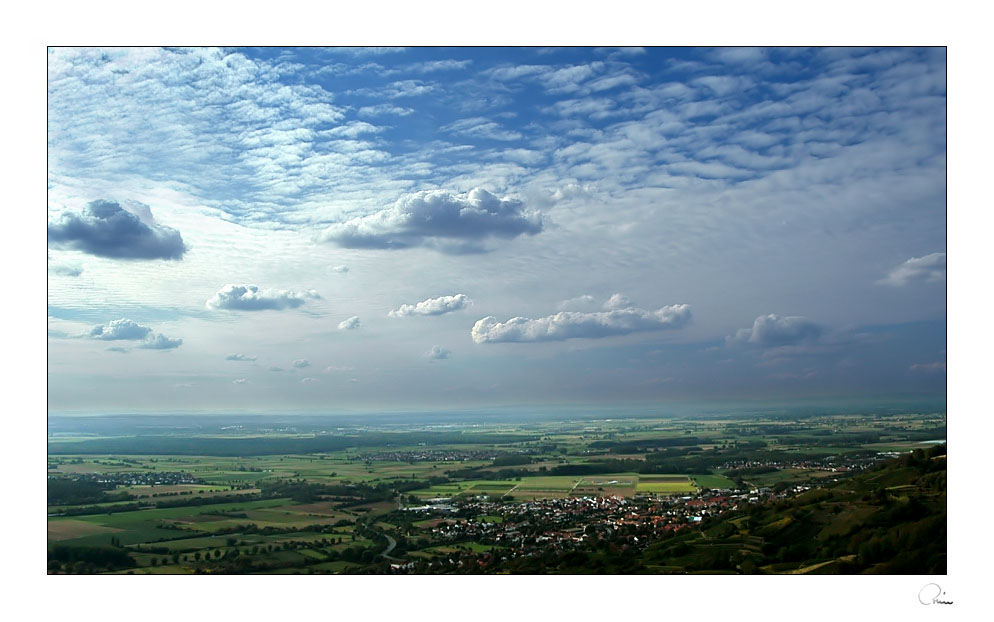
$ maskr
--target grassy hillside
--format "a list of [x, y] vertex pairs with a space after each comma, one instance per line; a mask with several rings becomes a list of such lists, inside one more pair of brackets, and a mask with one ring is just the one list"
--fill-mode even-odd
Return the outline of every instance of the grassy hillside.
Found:
[[773, 504], [759, 505], [701, 522], [700, 528], [674, 536], [647, 548], [641, 560], [647, 571], [833, 574], [837, 573], [938, 574], [946, 573], [946, 473], [945, 444], [926, 450], [919, 450], [831, 487], [812, 490]]

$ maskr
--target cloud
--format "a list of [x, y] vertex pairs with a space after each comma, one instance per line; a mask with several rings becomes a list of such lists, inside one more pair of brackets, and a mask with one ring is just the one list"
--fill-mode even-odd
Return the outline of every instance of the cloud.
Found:
[[544, 318], [532, 319], [519, 317], [500, 323], [492, 316], [481, 319], [472, 328], [471, 335], [475, 343], [526, 342], [557, 341], [575, 338], [599, 338], [630, 333], [683, 327], [691, 320], [691, 312], [688, 304], [678, 304], [664, 307], [654, 311], [633, 308], [591, 313], [564, 311]]
[[372, 214], [356, 218], [331, 226], [322, 233], [320, 240], [351, 248], [397, 249], [424, 246], [451, 253], [483, 251], [478, 242], [490, 237], [510, 239], [523, 234], [533, 235], [541, 232], [543, 227], [541, 215], [537, 212], [527, 210], [520, 201], [508, 198], [500, 199], [482, 188], [476, 188], [466, 194], [457, 194], [444, 190], [422, 191], [402, 197], [391, 207]]
[[353, 316], [345, 320], [344, 320], [338, 324], [338, 330], [353, 330], [357, 329], [361, 327], [360, 318], [357, 316]]
[[473, 118], [461, 119], [441, 128], [442, 131], [447, 131], [460, 135], [502, 141], [512, 141], [519, 140], [524, 137], [520, 132], [505, 130], [497, 123], [488, 119], [479, 117]]
[[627, 308], [632, 306], [631, 300], [626, 296], [619, 293], [614, 293], [603, 305], [605, 309], [614, 310]]
[[90, 332], [90, 336], [97, 339], [108, 340], [138, 340], [146, 338], [152, 331], [150, 327], [141, 325], [129, 319], [121, 319], [113, 320], [107, 325], [102, 325], [94, 327]]
[[233, 379], [232, 383], [238, 385], [242, 384], [246, 384], [250, 381], [244, 378], [239, 378], [234, 380]]
[[310, 366], [309, 360], [305, 359], [297, 359], [292, 362], [293, 367], [298, 368], [305, 368]]
[[268, 310], [280, 310], [299, 307], [309, 299], [321, 299], [315, 290], [297, 292], [288, 290], [272, 289], [260, 290], [256, 285], [238, 285], [228, 284], [223, 287], [211, 298], [205, 303], [208, 309], [222, 309], [247, 311]]
[[933, 373], [938, 372], [946, 372], [946, 362], [942, 361], [937, 361], [930, 363], [918, 363], [910, 365], [910, 370], [913, 371]]
[[76, 264], [56, 263], [49, 263], [48, 271], [59, 276], [76, 277], [81, 275], [83, 271], [82, 267]]
[[357, 116], [367, 118], [385, 115], [406, 116], [414, 112], [412, 108], [406, 108], [389, 104], [381, 104], [377, 105], [361, 107], [358, 111]]
[[305, 377], [300, 380], [300, 384], [305, 384], [314, 383], [318, 380], [312, 377]]
[[344, 265], [339, 265], [331, 268], [331, 271], [337, 273], [347, 273], [350, 271], [349, 270], [348, 266]]
[[48, 242], [56, 247], [69, 248], [102, 257], [131, 260], [149, 260], [154, 259], [181, 260], [187, 249], [178, 230], [154, 223], [149, 206], [136, 206], [132, 207], [139, 215], [125, 209], [116, 201], [97, 200], [89, 203], [81, 213], [63, 212], [55, 221], [48, 224]]
[[464, 294], [455, 294], [457, 295], [443, 296], [424, 300], [413, 305], [409, 304], [403, 304], [398, 309], [390, 311], [388, 315], [392, 317], [402, 317], [414, 315], [439, 315], [463, 309], [469, 306], [473, 302]]
[[803, 317], [797, 316], [783, 317], [773, 314], [756, 317], [752, 328], [739, 329], [734, 336], [727, 339], [729, 343], [749, 344], [764, 347], [770, 347], [789, 346], [818, 340], [825, 332], [823, 327]]
[[929, 283], [946, 280], [946, 253], [933, 253], [922, 257], [909, 259], [892, 270], [885, 278], [877, 283], [899, 287], [915, 282], [925, 282]]
[[595, 299], [592, 295], [586, 294], [582, 294], [582, 295], [562, 301], [557, 304], [557, 309], [561, 310], [568, 310], [591, 309], [595, 304]]
[[166, 350], [170, 349], [174, 349], [182, 345], [183, 341], [181, 338], [174, 339], [168, 338], [161, 334], [152, 334], [142, 343], [137, 347], [144, 349]]
[[232, 361], [243, 361], [247, 362], [256, 361], [257, 357], [248, 356], [240, 353], [233, 353], [225, 357], [225, 360]]
[[278, 366], [272, 366], [268, 368], [268, 371], [273, 372], [280, 372], [284, 371], [284, 369]]
[[[95, 326], [89, 333], [90, 338], [109, 341], [125, 340], [132, 341], [142, 341], [137, 347], [143, 349], [167, 350], [179, 347], [183, 342], [182, 338], [172, 339], [153, 331], [150, 327], [139, 324], [130, 319], [121, 318], [112, 321], [108, 324]], [[113, 351], [126, 352], [125, 348], [115, 347]]]
[[442, 347], [438, 345], [433, 345], [432, 347], [426, 354], [427, 357], [432, 360], [438, 360], [449, 359], [451, 356], [451, 351]]

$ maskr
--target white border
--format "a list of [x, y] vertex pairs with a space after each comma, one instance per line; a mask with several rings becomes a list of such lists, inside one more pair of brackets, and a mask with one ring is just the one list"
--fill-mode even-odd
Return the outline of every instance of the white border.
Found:
[[[840, 1], [824, 3], [717, 1], [669, 6], [653, 2], [545, 2], [515, 0], [486, 4], [455, 1], [336, 3], [302, 2], [176, 2], [142, 6], [131, 1], [20, 3], [7, 10], [3, 56], [5, 140], [2, 155], [5, 181], [14, 185], [14, 196], [3, 207], [7, 220], [4, 269], [7, 293], [4, 315], [8, 336], [2, 374], [8, 393], [4, 424], [6, 477], [4, 583], [8, 588], [7, 610], [71, 616], [74, 620], [208, 618], [282, 619], [307, 612], [319, 619], [383, 616], [411, 620], [470, 618], [483, 621], [515, 619], [621, 619], [635, 614], [650, 619], [781, 614], [816, 620], [834, 620], [845, 614], [861, 619], [958, 617], [986, 610], [990, 539], [985, 523], [986, 471], [980, 461], [987, 455], [990, 410], [980, 390], [989, 372], [990, 200], [980, 187], [990, 176], [990, 75], [988, 46], [990, 17], [961, 3]], [[948, 45], [949, 416], [950, 458], [949, 576], [943, 577], [407, 577], [170, 577], [166, 578], [46, 577], [44, 565], [43, 487], [46, 357], [42, 307], [46, 299], [41, 202], [45, 201], [45, 45], [146, 44], [211, 44], [601, 45], [610, 43], [671, 45], [736, 44], [789, 45], [805, 44]], [[917, 604], [918, 589], [932, 579], [941, 584], [956, 605], [939, 609]]]

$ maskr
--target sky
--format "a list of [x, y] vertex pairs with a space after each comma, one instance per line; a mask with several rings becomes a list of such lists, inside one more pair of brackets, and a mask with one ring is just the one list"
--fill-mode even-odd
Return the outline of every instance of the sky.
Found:
[[48, 406], [51, 413], [184, 412], [322, 412], [573, 404], [643, 405], [678, 400], [878, 399], [899, 396], [943, 398], [946, 391], [946, 56], [943, 48], [421, 48], [49, 49], [48, 62]]

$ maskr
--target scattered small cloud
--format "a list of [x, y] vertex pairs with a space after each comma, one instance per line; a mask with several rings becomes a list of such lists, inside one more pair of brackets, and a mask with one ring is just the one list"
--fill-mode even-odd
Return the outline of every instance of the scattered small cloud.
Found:
[[438, 360], [449, 359], [451, 356], [451, 351], [438, 345], [433, 345], [432, 347], [426, 354], [427, 357], [432, 360]]
[[466, 194], [457, 194], [444, 190], [422, 191], [402, 197], [391, 207], [372, 214], [355, 218], [331, 226], [320, 235], [320, 240], [348, 248], [399, 249], [423, 246], [449, 253], [484, 252], [481, 241], [491, 237], [510, 239], [523, 234], [532, 235], [541, 232], [543, 227], [541, 215], [537, 212], [527, 210], [520, 201], [508, 198], [501, 199], [481, 188], [477, 188]]
[[166, 350], [178, 348], [184, 341], [180, 338], [172, 339], [160, 334], [152, 334], [137, 347], [143, 349]]
[[226, 356], [224, 360], [233, 361], [242, 361], [247, 362], [256, 361], [258, 357], [249, 356], [244, 354], [238, 353], [234, 353]]
[[591, 295], [585, 294], [561, 301], [557, 305], [557, 310], [586, 310], [593, 309], [596, 305], [595, 298]]
[[355, 368], [350, 366], [329, 366], [324, 369], [325, 373], [338, 373], [350, 371], [354, 371]]
[[244, 378], [239, 378], [234, 380], [233, 379], [232, 383], [237, 385], [246, 384], [250, 381]]
[[310, 366], [309, 360], [305, 359], [297, 359], [292, 362], [293, 367], [298, 368], [305, 368]]
[[522, 139], [523, 135], [519, 132], [506, 130], [497, 122], [480, 117], [461, 119], [441, 128], [441, 130], [464, 136], [501, 141], [513, 141]]
[[90, 331], [89, 335], [95, 339], [110, 340], [138, 340], [146, 338], [152, 331], [150, 327], [138, 324], [132, 320], [125, 318], [113, 320], [108, 325], [99, 325], [95, 327]]
[[492, 316], [481, 319], [472, 328], [471, 335], [475, 343], [526, 342], [558, 341], [576, 338], [599, 338], [645, 331], [680, 328], [691, 320], [690, 306], [685, 303], [663, 307], [654, 311], [633, 308], [591, 313], [565, 311], [539, 319], [516, 317], [502, 323]]
[[270, 366], [267, 371], [274, 372], [281, 372], [285, 370], [281, 367], [277, 366]]
[[610, 310], [624, 309], [632, 306], [631, 300], [626, 296], [619, 293], [614, 293], [603, 305], [605, 309]]
[[360, 318], [357, 316], [353, 316], [345, 320], [344, 320], [338, 324], [338, 330], [355, 330], [361, 327]]
[[878, 283], [896, 287], [901, 287], [916, 282], [932, 283], [946, 280], [946, 253], [933, 253], [922, 257], [911, 258], [893, 269], [885, 278], [881, 279]]
[[382, 104], [378, 105], [361, 107], [357, 113], [360, 118], [370, 118], [387, 115], [402, 116], [406, 116], [411, 114], [415, 111], [410, 108], [406, 108], [390, 104]]
[[[154, 332], [150, 327], [142, 325], [129, 319], [122, 318], [113, 320], [106, 325], [99, 325], [92, 328], [88, 336], [94, 339], [109, 341], [125, 340], [130, 341], [141, 341], [136, 347], [143, 349], [168, 350], [178, 348], [183, 342], [182, 338], [173, 339]], [[112, 351], [127, 352], [128, 350], [118, 346]]]
[[816, 341], [826, 332], [823, 327], [803, 317], [797, 316], [782, 317], [775, 314], [770, 314], [757, 317], [752, 327], [739, 329], [734, 336], [727, 339], [729, 343], [747, 344], [763, 347], [774, 347], [789, 346]]
[[308, 384], [318, 382], [316, 378], [310, 377], [305, 377], [300, 380], [301, 385], [302, 384]]
[[815, 377], [818, 373], [817, 371], [811, 368], [806, 368], [797, 372], [781, 372], [770, 374], [769, 377], [773, 379], [784, 380], [806, 380]]
[[339, 266], [335, 266], [330, 269], [332, 272], [339, 273], [348, 273], [349, 271], [349, 267], [345, 265], [337, 265]]
[[63, 212], [55, 221], [48, 224], [48, 240], [53, 246], [81, 251], [92, 255], [109, 258], [131, 260], [150, 260], [154, 259], [181, 260], [187, 249], [178, 230], [154, 223], [149, 207], [139, 204], [127, 211], [117, 201], [97, 200], [89, 203], [81, 213]]
[[392, 317], [402, 317], [416, 315], [440, 315], [463, 309], [473, 304], [466, 294], [455, 294], [426, 299], [413, 305], [409, 304], [402, 304], [398, 309], [390, 311], [388, 315]]
[[942, 361], [937, 361], [930, 363], [918, 363], [910, 365], [910, 370], [916, 372], [924, 372], [929, 373], [946, 372], [946, 362]]
[[206, 307], [213, 310], [222, 309], [247, 311], [270, 310], [280, 310], [296, 308], [302, 305], [309, 299], [321, 299], [315, 290], [295, 291], [276, 289], [261, 289], [254, 285], [238, 285], [228, 284], [223, 287], [212, 297], [206, 302]]

